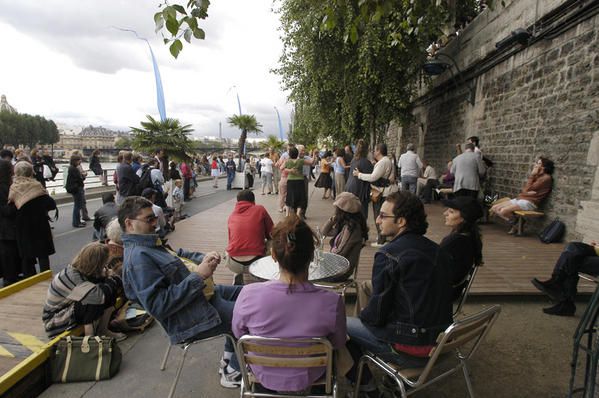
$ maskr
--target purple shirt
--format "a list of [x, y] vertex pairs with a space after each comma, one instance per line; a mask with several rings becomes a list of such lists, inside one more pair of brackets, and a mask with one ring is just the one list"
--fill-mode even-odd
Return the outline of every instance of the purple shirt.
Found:
[[[236, 301], [233, 314], [232, 331], [237, 338], [247, 334], [264, 337], [293, 338], [327, 337], [336, 349], [343, 347], [346, 341], [346, 324], [345, 307], [342, 297], [338, 294], [320, 289], [308, 283], [294, 285], [292, 292], [288, 292], [288, 284], [278, 281], [269, 281], [262, 283], [255, 283], [244, 286]], [[325, 368], [275, 368], [254, 365], [252, 370], [260, 384], [269, 389], [277, 391], [299, 391], [308, 387], [325, 373]]]

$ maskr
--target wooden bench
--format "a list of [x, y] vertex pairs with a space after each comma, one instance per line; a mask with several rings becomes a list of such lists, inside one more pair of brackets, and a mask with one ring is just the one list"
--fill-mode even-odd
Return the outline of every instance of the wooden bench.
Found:
[[524, 222], [528, 219], [543, 217], [545, 214], [539, 211], [529, 211], [519, 210], [514, 212], [514, 214], [517, 218], [517, 231], [516, 236], [522, 236], [523, 234]]

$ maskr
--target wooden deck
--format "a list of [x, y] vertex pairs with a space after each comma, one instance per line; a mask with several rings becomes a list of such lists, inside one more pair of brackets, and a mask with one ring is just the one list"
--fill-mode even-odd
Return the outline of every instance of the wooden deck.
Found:
[[[540, 294], [529, 281], [534, 277], [549, 277], [553, 267], [563, 248], [563, 244], [543, 244], [534, 236], [514, 237], [506, 234], [507, 226], [500, 224], [481, 225], [483, 237], [485, 266], [479, 271], [471, 292], [478, 295], [533, 295]], [[227, 243], [227, 219], [234, 207], [236, 200], [230, 200], [204, 212], [178, 223], [176, 231], [171, 235], [169, 240], [173, 247], [181, 247], [201, 251], [217, 251], [223, 253]], [[324, 224], [333, 212], [332, 200], [321, 200], [322, 190], [316, 189], [311, 185], [307, 221], [313, 227]], [[426, 205], [430, 227], [427, 236], [438, 243], [450, 231], [444, 224], [442, 213], [444, 208], [439, 204]], [[376, 249], [366, 245], [361, 254], [358, 277], [362, 280], [370, 279], [373, 259]], [[260, 195], [260, 189], [255, 189], [256, 202], [266, 207], [276, 224], [284, 216], [276, 211], [276, 195]], [[217, 283], [232, 283], [232, 274], [223, 266], [217, 269], [215, 276]], [[371, 239], [375, 237], [374, 221], [371, 213], [369, 218], [370, 234]], [[580, 292], [592, 291], [594, 287], [581, 281]]]

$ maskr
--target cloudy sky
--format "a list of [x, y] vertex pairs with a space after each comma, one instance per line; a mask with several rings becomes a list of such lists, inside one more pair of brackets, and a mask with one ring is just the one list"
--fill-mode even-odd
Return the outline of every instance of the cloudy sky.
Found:
[[279, 130], [274, 107], [279, 108], [285, 132], [290, 119], [291, 105], [286, 102], [286, 93], [280, 88], [279, 77], [269, 72], [277, 65], [282, 47], [279, 36], [277, 15], [272, 12], [273, 0], [212, 0], [208, 18], [203, 25], [207, 39], [186, 44], [177, 61], [172, 57], [160, 36], [154, 33], [153, 15], [158, 9], [159, 0], [98, 0], [0, 0], [0, 52], [0, 94], [6, 94], [9, 103], [22, 113], [38, 114], [69, 125], [98, 125], [122, 129], [138, 125], [147, 113], [159, 119], [151, 59], [147, 45], [132, 34], [115, 30], [114, 26], [133, 29], [150, 41], [159, 66], [164, 88], [167, 116], [177, 118], [186, 124], [193, 124], [196, 136], [217, 136], [221, 121], [224, 137], [237, 137], [240, 132], [226, 124], [226, 117], [238, 113], [236, 91], [240, 98], [243, 113], [254, 114], [263, 125], [264, 135], [278, 135]]

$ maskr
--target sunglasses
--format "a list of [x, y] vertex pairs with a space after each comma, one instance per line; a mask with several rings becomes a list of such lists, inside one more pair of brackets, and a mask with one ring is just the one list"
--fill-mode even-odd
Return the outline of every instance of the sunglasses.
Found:
[[133, 218], [132, 220], [144, 222], [148, 224], [150, 224], [156, 221], [157, 220], [157, 216], [153, 215], [151, 215], [144, 218], [139, 219], [137, 218]]

